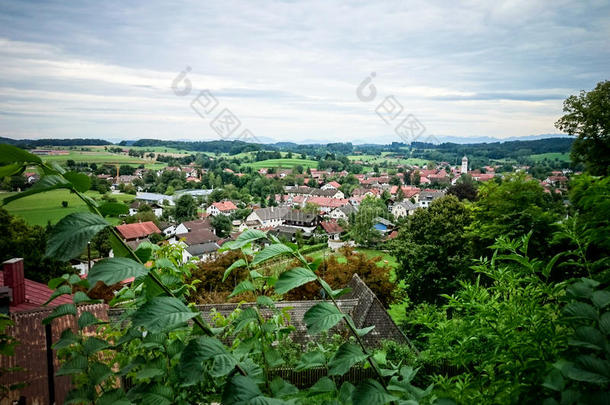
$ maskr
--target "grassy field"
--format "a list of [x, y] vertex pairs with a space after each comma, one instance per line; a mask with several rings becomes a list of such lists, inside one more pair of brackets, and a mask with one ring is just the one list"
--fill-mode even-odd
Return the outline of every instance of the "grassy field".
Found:
[[569, 153], [562, 153], [556, 152], [554, 153], [550, 153], [536, 154], [530, 155], [530, 158], [536, 162], [540, 162], [546, 159], [549, 160], [558, 160], [564, 162], [570, 162], [570, 157]]
[[[47, 222], [55, 223], [68, 214], [79, 211], [85, 211], [87, 206], [75, 195], [66, 190], [54, 190], [47, 192], [33, 195], [11, 202], [3, 207], [12, 214], [18, 216], [26, 220], [30, 225], [37, 225], [46, 226]], [[127, 194], [113, 194], [111, 195], [119, 201], [129, 202], [133, 200], [135, 196]], [[89, 191], [85, 194], [94, 199], [98, 200], [102, 197], [97, 191]], [[108, 218], [107, 220], [114, 224], [118, 223], [119, 218]], [[0, 193], [0, 200], [6, 197], [14, 193]], [[68, 207], [64, 208], [61, 201], [68, 201]]]
[[271, 159], [250, 163], [243, 164], [247, 166], [257, 169], [274, 167], [277, 168], [283, 168], [290, 169], [296, 166], [300, 165], [304, 168], [317, 168], [318, 162], [313, 160], [293, 159], [284, 158], [282, 159]]
[[416, 158], [403, 158], [401, 159], [389, 157], [387, 155], [387, 151], [382, 153], [383, 156], [367, 155], [349, 155], [348, 158], [352, 161], [360, 161], [364, 162], [368, 165], [380, 164], [384, 162], [395, 165], [401, 164], [404, 165], [415, 165], [422, 166], [426, 165], [429, 161], [424, 159]]
[[42, 160], [46, 162], [55, 161], [53, 162], [64, 163], [68, 160], [73, 160], [76, 162], [83, 162], [101, 164], [144, 164], [151, 163], [151, 159], [143, 159], [122, 154], [114, 154], [102, 150], [96, 151], [73, 151], [66, 155], [57, 155], [41, 156]]

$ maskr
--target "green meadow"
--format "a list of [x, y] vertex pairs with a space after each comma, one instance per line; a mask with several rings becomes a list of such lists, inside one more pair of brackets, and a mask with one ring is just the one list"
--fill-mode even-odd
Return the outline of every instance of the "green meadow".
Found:
[[305, 159], [293, 159], [284, 158], [280, 159], [271, 159], [255, 162], [243, 164], [246, 166], [254, 168], [254, 169], [269, 168], [273, 167], [278, 168], [283, 168], [290, 169], [296, 166], [300, 165], [304, 168], [317, 168], [318, 162], [313, 160]]
[[[85, 203], [80, 200], [75, 194], [71, 193], [67, 190], [53, 190], [51, 191], [32, 195], [12, 202], [3, 206], [11, 214], [22, 218], [31, 225], [37, 225], [46, 226], [49, 221], [53, 225], [62, 218], [70, 213], [87, 210]], [[122, 202], [130, 202], [136, 197], [128, 194], [111, 194], [111, 196]], [[89, 191], [84, 194], [96, 200], [101, 200], [101, 194], [95, 191]], [[0, 192], [0, 200], [15, 193]], [[119, 218], [106, 218], [110, 223], [115, 224], [119, 222]], [[68, 201], [68, 206], [64, 208], [61, 201]]]
[[569, 153], [552, 152], [554, 153], [550, 153], [536, 154], [530, 155], [530, 158], [536, 162], [540, 162], [546, 159], [547, 160], [558, 160], [562, 162], [570, 162], [570, 157]]

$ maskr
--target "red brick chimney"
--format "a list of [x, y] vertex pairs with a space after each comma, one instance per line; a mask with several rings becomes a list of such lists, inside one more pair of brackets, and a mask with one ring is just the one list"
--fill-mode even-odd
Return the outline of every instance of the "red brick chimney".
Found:
[[15, 306], [25, 302], [25, 293], [24, 270], [24, 265], [23, 258], [14, 258], [3, 262], [4, 280], [4, 285], [10, 287], [12, 291], [12, 305]]

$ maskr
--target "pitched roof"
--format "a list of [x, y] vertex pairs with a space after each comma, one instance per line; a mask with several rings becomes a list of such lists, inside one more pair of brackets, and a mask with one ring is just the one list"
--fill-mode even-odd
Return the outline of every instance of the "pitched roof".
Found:
[[190, 246], [186, 249], [191, 255], [196, 256], [200, 256], [204, 254], [209, 253], [216, 251], [220, 248], [218, 244], [214, 242], [210, 242], [206, 243], [198, 244]]
[[280, 219], [290, 211], [290, 207], [268, 207], [264, 208], [255, 209], [254, 212], [262, 221], [267, 220]]
[[212, 226], [210, 221], [207, 216], [205, 218], [196, 220], [188, 221], [181, 223], [190, 231], [188, 232], [204, 229], [211, 230]]
[[297, 210], [291, 210], [282, 217], [282, 219], [286, 221], [299, 222], [308, 222], [312, 221], [316, 218], [316, 214], [308, 213], [303, 211]]
[[212, 205], [222, 212], [227, 211], [237, 210], [238, 209], [236, 205], [231, 201], [222, 201], [220, 202], [214, 202]]
[[186, 233], [175, 235], [179, 239], [185, 239], [185, 243], [189, 246], [211, 242], [215, 242], [221, 239], [211, 231], [207, 229], [200, 229]]
[[[26, 278], [24, 279], [25, 289], [25, 302], [15, 306], [10, 306], [10, 311], [17, 312], [24, 311], [37, 308], [43, 305], [49, 298], [52, 295], [53, 291], [44, 284]], [[72, 303], [72, 295], [61, 295], [50, 303], [49, 306], [53, 307], [62, 304]], [[0, 286], [5, 286], [4, 281], [4, 272], [0, 270]]]
[[337, 182], [336, 181], [332, 181], [326, 184], [329, 185], [337, 189], [342, 186]]
[[130, 239], [143, 238], [155, 233], [161, 233], [157, 226], [151, 220], [146, 222], [137, 223], [129, 224], [125, 224], [116, 226], [117, 231], [120, 233], [123, 238], [128, 240]]
[[349, 203], [348, 199], [337, 199], [326, 197], [310, 197], [307, 201], [307, 203], [312, 203], [322, 207], [338, 208]]
[[343, 232], [343, 228], [336, 222], [338, 221], [324, 221], [320, 223], [322, 227], [327, 233], [332, 234], [341, 233]]

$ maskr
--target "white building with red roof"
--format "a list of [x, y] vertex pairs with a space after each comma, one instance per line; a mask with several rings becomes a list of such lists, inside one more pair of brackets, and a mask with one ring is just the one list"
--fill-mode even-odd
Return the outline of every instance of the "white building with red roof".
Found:
[[226, 200], [228, 201], [215, 202], [210, 205], [206, 210], [207, 213], [213, 216], [218, 216], [216, 215], [222, 214], [228, 216], [234, 213], [238, 208], [232, 201]]

